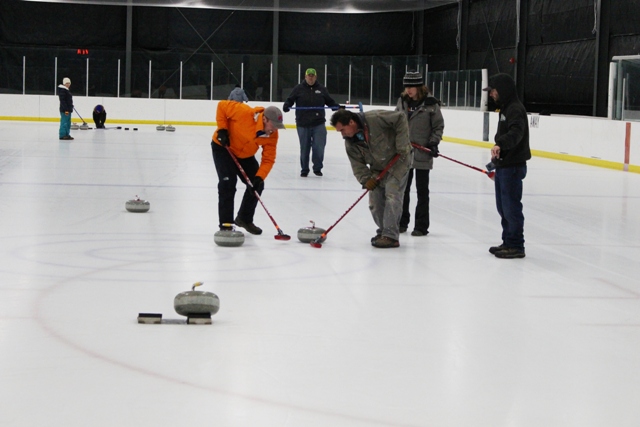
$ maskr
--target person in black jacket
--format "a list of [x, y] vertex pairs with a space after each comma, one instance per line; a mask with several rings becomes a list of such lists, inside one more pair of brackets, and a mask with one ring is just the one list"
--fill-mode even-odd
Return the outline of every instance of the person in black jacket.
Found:
[[489, 252], [500, 258], [525, 258], [524, 235], [524, 220], [522, 200], [523, 188], [523, 181], [527, 173], [527, 162], [531, 157], [529, 142], [529, 130], [526, 110], [518, 98], [515, 83], [511, 76], [502, 73], [491, 77], [489, 81], [489, 86], [483, 90], [488, 91], [490, 96], [499, 108], [499, 120], [497, 132], [494, 139], [495, 143], [491, 150], [491, 159], [496, 169], [495, 184], [496, 206], [501, 219], [502, 230], [502, 245], [489, 248]]
[[96, 126], [96, 129], [104, 129], [105, 127], [104, 125], [106, 121], [106, 112], [105, 108], [101, 105], [96, 105], [93, 111], [93, 120]]
[[71, 116], [74, 107], [73, 102], [73, 98], [69, 90], [71, 83], [70, 78], [65, 77], [62, 84], [58, 85], [58, 94], [60, 102], [59, 110], [61, 117], [59, 131], [59, 140], [73, 140], [74, 138], [70, 136]]
[[295, 86], [283, 105], [283, 112], [288, 112], [292, 106], [296, 104], [296, 122], [300, 145], [300, 151], [301, 177], [307, 177], [309, 173], [309, 156], [312, 151], [313, 173], [318, 176], [323, 176], [322, 172], [327, 133], [324, 106], [328, 106], [337, 111], [340, 105], [333, 100], [324, 86], [317, 82], [317, 74], [315, 69], [310, 68], [305, 71], [305, 81]]

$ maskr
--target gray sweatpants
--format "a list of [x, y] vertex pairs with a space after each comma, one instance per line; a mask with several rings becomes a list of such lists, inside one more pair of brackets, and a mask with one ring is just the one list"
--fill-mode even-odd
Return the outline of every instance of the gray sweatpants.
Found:
[[404, 193], [407, 181], [408, 173], [400, 180], [391, 175], [385, 176], [378, 187], [369, 192], [369, 207], [374, 221], [378, 228], [376, 234], [399, 240], [399, 223], [403, 209], [403, 205]]

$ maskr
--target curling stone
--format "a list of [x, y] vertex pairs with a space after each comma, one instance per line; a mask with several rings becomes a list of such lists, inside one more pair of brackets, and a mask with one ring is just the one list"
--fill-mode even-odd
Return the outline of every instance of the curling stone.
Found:
[[163, 131], [165, 130], [165, 126], [163, 125], [158, 125], [156, 128], [157, 131]]
[[87, 130], [89, 129], [89, 125], [88, 127], [87, 123], [84, 123], [78, 127], [80, 128], [78, 129], [83, 130]]
[[140, 213], [149, 211], [150, 207], [150, 203], [148, 201], [139, 199], [136, 195], [136, 199], [128, 200], [125, 205], [126, 210], [130, 212], [140, 212]]
[[125, 127], [124, 130], [127, 131], [130, 129]]
[[171, 126], [173, 125], [170, 125], [166, 126], [165, 130], [168, 132], [175, 132], [175, 127]]
[[73, 123], [70, 128], [72, 130], [77, 130], [79, 129], [79, 125], [77, 123]]
[[[245, 237], [243, 233], [232, 228], [231, 230], [223, 230], [217, 231], [214, 235], [214, 241], [218, 246], [229, 247], [235, 247], [240, 246], [245, 242]], [[232, 224], [222, 224], [225, 226], [232, 227]]]
[[[298, 231], [298, 238], [301, 242], [306, 243], [310, 243], [314, 241], [327, 231], [323, 228], [315, 227], [315, 221], [310, 221], [313, 225], [310, 227], [300, 228]], [[321, 242], [325, 240], [323, 238]]]
[[184, 316], [195, 315], [214, 315], [219, 311], [220, 301], [218, 296], [211, 292], [200, 291], [196, 291], [195, 287], [202, 285], [202, 282], [197, 282], [192, 286], [192, 290], [179, 293], [174, 299], [174, 308], [177, 313]]

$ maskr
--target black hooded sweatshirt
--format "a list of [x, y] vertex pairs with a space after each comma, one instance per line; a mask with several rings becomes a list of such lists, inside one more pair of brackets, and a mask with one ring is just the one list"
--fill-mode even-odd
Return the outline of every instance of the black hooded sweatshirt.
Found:
[[489, 79], [489, 86], [498, 92], [499, 120], [497, 132], [494, 139], [495, 143], [500, 147], [500, 159], [495, 163], [498, 168], [526, 163], [531, 157], [529, 142], [529, 130], [527, 114], [523, 105], [519, 100], [517, 96], [515, 82], [508, 74], [501, 73], [493, 76]]

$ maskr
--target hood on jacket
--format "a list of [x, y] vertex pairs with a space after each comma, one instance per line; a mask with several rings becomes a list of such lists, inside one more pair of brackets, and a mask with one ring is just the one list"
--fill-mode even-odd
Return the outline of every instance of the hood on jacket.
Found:
[[497, 105], [504, 106], [517, 98], [516, 83], [510, 75], [503, 73], [499, 73], [489, 78], [489, 86], [483, 90], [491, 91], [489, 90], [494, 89], [498, 92], [498, 98]]

